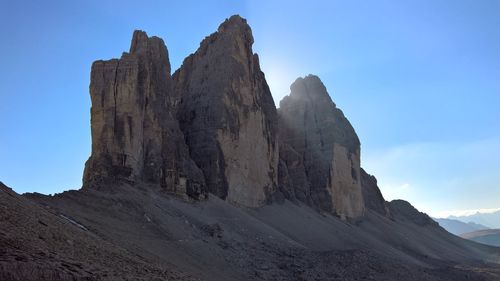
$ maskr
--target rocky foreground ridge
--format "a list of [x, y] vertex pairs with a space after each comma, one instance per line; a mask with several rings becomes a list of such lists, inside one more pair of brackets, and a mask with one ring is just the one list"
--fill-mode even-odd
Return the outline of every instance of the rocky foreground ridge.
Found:
[[0, 280], [267, 280], [500, 280], [500, 249], [472, 242], [449, 234], [430, 218], [401, 199], [386, 203], [377, 185], [377, 180], [360, 167], [360, 142], [352, 126], [332, 100], [321, 80], [312, 74], [298, 79], [290, 86], [291, 93], [276, 108], [257, 55], [252, 52], [253, 36], [247, 21], [238, 16], [232, 16], [219, 26], [217, 31], [204, 39], [197, 51], [186, 58], [180, 68], [172, 75], [166, 46], [161, 38], [150, 37], [143, 31], [134, 31], [130, 50], [118, 59], [93, 62], [90, 80], [92, 152], [85, 166], [82, 189], [49, 196], [38, 194], [18, 195], [0, 182]]

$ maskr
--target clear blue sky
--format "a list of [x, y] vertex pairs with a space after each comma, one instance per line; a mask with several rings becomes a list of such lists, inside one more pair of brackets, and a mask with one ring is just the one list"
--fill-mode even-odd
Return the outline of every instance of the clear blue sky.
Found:
[[173, 70], [177, 69], [185, 56], [195, 51], [202, 39], [214, 31], [225, 18], [237, 13], [248, 19], [255, 38], [254, 50], [258, 52], [276, 103], [287, 93], [290, 83], [297, 77], [312, 73], [320, 76], [335, 101], [353, 124], [362, 141], [362, 165], [371, 173], [376, 175], [386, 199], [405, 198], [421, 209], [434, 215], [446, 214], [450, 211], [500, 207], [500, 1], [419, 0], [411, 1], [233, 1], [2, 1], [0, 5], [0, 26], [2, 37], [0, 47], [0, 180], [21, 193], [29, 191], [52, 193], [80, 187], [84, 163], [90, 154], [90, 100], [88, 92], [90, 67], [93, 60], [113, 58], [128, 50], [133, 29], [142, 29], [165, 40], [169, 51]]

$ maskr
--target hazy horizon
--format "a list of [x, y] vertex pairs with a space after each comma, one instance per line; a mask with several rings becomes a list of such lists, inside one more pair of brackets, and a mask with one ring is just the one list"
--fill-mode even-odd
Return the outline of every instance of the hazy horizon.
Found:
[[20, 1], [0, 4], [0, 27], [6, 36], [0, 48], [3, 65], [0, 74], [0, 112], [2, 136], [0, 140], [0, 180], [20, 193], [28, 192], [55, 193], [80, 187], [84, 164], [90, 154], [90, 98], [88, 92], [90, 65], [95, 60], [116, 58], [128, 50], [133, 30], [140, 29], [164, 39], [168, 49], [173, 72], [187, 55], [195, 51], [204, 37], [216, 31], [218, 25], [231, 15], [238, 14], [247, 19], [253, 31], [254, 46], [277, 106], [282, 97], [288, 94], [289, 85], [297, 78], [312, 73], [321, 78], [334, 101], [350, 121], [360, 137], [362, 165], [368, 173], [375, 175], [386, 200], [403, 199], [435, 218], [483, 210], [500, 209], [500, 129], [497, 124], [500, 119], [500, 27], [500, 1], [455, 1], [447, 0], [404, 3], [393, 1], [364, 2], [319, 1], [314, 3], [274, 1], [216, 1], [173, 3], [147, 1], [139, 7], [129, 3], [92, 1], [82, 2], [46, 1], [38, 3]]

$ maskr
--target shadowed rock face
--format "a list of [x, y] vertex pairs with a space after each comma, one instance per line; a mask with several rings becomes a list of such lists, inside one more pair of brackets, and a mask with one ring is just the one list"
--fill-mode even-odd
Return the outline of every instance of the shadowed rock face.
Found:
[[312, 74], [304, 78], [298, 78], [291, 86], [291, 93], [280, 102], [279, 114], [280, 130], [280, 168], [285, 170], [280, 172], [280, 187], [285, 196], [302, 201], [324, 211], [335, 211], [339, 216], [356, 217], [363, 215], [364, 205], [361, 189], [360, 168], [360, 144], [357, 135], [349, 122], [332, 101], [320, 79]]
[[180, 100], [178, 111], [180, 126], [185, 135], [186, 141], [192, 158], [203, 171], [206, 183], [210, 192], [230, 202], [250, 207], [260, 206], [266, 203], [277, 186], [278, 149], [276, 136], [277, 128], [277, 115], [274, 103], [263, 73], [260, 68], [258, 56], [252, 52], [253, 37], [250, 28], [244, 19], [238, 16], [233, 16], [225, 21], [217, 31], [202, 41], [198, 50], [184, 60], [183, 65], [174, 75], [175, 91]]
[[149, 38], [145, 32], [135, 30], [129, 53], [123, 53], [122, 58], [105, 61], [97, 61], [92, 65], [90, 91], [92, 106], [91, 110], [92, 154], [86, 164], [83, 181], [85, 187], [97, 187], [104, 184], [120, 181], [134, 182], [142, 181], [159, 184], [170, 192], [188, 195], [197, 198], [204, 193], [204, 180], [201, 172], [190, 158], [183, 136], [173, 115], [173, 90], [168, 53], [162, 39], [155, 37]]
[[372, 210], [382, 215], [386, 216], [390, 216], [390, 212], [387, 203], [383, 197], [381, 192], [377, 184], [377, 180], [374, 176], [369, 174], [362, 168], [360, 169], [361, 175], [361, 182], [362, 192], [366, 209]]

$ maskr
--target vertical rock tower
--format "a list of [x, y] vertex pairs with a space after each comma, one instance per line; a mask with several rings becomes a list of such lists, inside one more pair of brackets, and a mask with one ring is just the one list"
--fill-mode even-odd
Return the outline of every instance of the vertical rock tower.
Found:
[[174, 73], [175, 91], [180, 101], [178, 111], [178, 118], [192, 158], [204, 173], [206, 183], [210, 192], [230, 202], [250, 207], [256, 207], [265, 204], [277, 187], [278, 146], [277, 141], [277, 112], [268, 86], [263, 73], [260, 68], [258, 56], [252, 52], [253, 36], [246, 20], [238, 16], [232, 16], [219, 26], [217, 31], [202, 41], [198, 50], [184, 60], [182, 67]]
[[280, 140], [280, 188], [286, 197], [304, 202], [321, 210], [334, 212], [343, 217], [357, 217], [362, 215], [364, 211], [364, 203], [361, 189], [360, 154], [360, 142], [350, 123], [332, 101], [323, 84], [317, 76], [310, 75], [304, 78], [298, 78], [290, 87], [291, 93], [280, 102], [279, 114]]
[[148, 37], [145, 32], [135, 30], [129, 53], [123, 53], [122, 58], [105, 61], [97, 61], [92, 64], [90, 91], [92, 105], [91, 112], [92, 153], [86, 164], [83, 180], [84, 187], [95, 188], [105, 184], [123, 181], [135, 183], [140, 181], [157, 184], [174, 193], [185, 194], [196, 198], [204, 193], [204, 180], [201, 172], [190, 158], [183, 136], [173, 115], [173, 89], [168, 52], [162, 39], [155, 37]]

